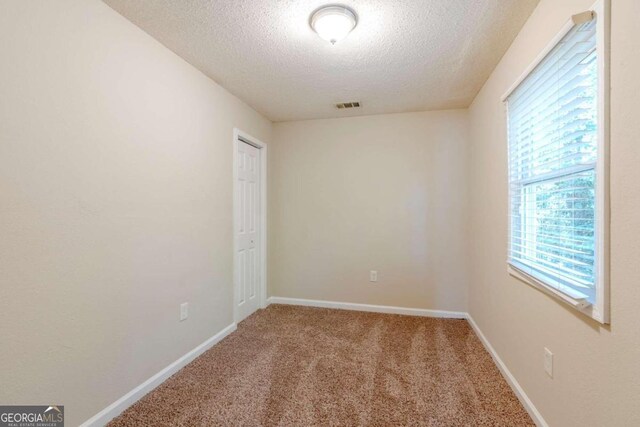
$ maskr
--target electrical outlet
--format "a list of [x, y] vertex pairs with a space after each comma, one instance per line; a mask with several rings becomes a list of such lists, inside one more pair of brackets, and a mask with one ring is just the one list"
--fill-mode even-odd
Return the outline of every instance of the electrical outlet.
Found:
[[553, 378], [553, 354], [548, 348], [544, 348], [544, 368], [549, 377]]
[[377, 282], [378, 280], [378, 278], [377, 271], [371, 270], [370, 273], [370, 282]]
[[184, 321], [185, 320], [188, 318], [188, 303], [185, 302], [180, 305], [180, 321]]

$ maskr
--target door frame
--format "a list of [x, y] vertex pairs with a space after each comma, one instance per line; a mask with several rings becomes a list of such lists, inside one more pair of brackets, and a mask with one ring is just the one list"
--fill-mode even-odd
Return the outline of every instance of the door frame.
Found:
[[258, 298], [259, 308], [266, 308], [267, 294], [267, 264], [266, 260], [267, 236], [267, 145], [258, 139], [248, 134], [237, 128], [233, 129], [233, 182], [232, 186], [233, 196], [233, 293], [233, 319], [236, 324], [238, 321], [238, 311], [236, 302], [238, 294], [238, 286], [237, 279], [238, 275], [237, 248], [237, 240], [236, 238], [238, 229], [237, 216], [239, 206], [237, 194], [238, 164], [238, 146], [239, 142], [244, 142], [260, 150], [260, 252], [260, 278], [258, 294]]

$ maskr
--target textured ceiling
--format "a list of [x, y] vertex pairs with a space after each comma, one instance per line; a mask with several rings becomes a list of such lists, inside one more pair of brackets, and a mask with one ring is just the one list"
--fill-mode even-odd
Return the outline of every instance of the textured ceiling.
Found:
[[[359, 14], [358, 27], [344, 40], [334, 46], [319, 38], [308, 26], [309, 14], [319, 6], [333, 1], [326, 0], [103, 0], [110, 6], [227, 89], [273, 121], [292, 120], [467, 107], [473, 99], [536, 5], [539, 0], [343, 0]], [[335, 103], [360, 100], [362, 108], [338, 111]]]

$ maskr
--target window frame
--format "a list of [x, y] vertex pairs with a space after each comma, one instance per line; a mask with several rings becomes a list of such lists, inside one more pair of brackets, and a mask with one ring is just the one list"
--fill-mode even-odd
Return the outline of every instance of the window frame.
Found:
[[[513, 262], [507, 255], [507, 270], [510, 275], [544, 292], [603, 324], [610, 324], [609, 301], [609, 226], [610, 220], [609, 175], [610, 75], [610, 0], [598, 0], [589, 10], [572, 16], [559, 32], [505, 93], [502, 98], [505, 108], [505, 115], [507, 126], [507, 150], [509, 150], [508, 122], [509, 118], [507, 98], [534, 70], [568, 33], [574, 28], [576, 20], [580, 20], [584, 13], [593, 13], [596, 17], [596, 41], [598, 78], [597, 97], [597, 114], [598, 118], [597, 141], [597, 157], [595, 167], [596, 178], [595, 209], [595, 246], [594, 250], [595, 286], [595, 300], [593, 304], [566, 291], [558, 290], [558, 283], [550, 284], [540, 277], [530, 275], [517, 266], [518, 262]], [[509, 219], [507, 243], [509, 248], [511, 244], [511, 222]], [[511, 186], [509, 185], [509, 199], [507, 205], [510, 213], [512, 203]], [[511, 162], [507, 160], [507, 172]], [[547, 281], [552, 282], [554, 278], [547, 278]]]

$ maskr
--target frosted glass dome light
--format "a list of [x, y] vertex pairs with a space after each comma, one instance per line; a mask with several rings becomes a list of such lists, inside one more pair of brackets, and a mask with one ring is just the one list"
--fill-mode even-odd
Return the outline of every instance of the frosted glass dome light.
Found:
[[357, 24], [357, 17], [354, 11], [345, 6], [339, 5], [331, 5], [320, 8], [311, 15], [310, 24], [312, 28], [321, 38], [334, 44], [339, 41], [344, 39], [354, 29]]

